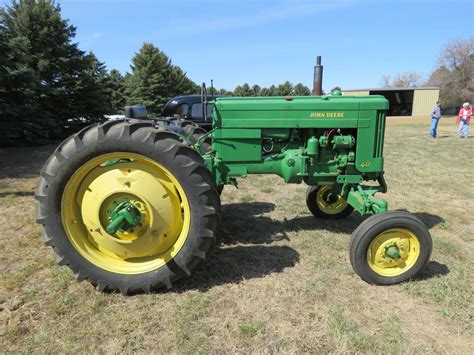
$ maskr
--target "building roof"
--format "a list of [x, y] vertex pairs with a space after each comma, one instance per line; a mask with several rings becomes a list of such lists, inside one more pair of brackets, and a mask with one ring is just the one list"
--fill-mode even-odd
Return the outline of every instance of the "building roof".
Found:
[[385, 87], [383, 88], [372, 88], [348, 89], [344, 89], [340, 90], [343, 92], [356, 91], [399, 91], [420, 90], [439, 90], [439, 87]]

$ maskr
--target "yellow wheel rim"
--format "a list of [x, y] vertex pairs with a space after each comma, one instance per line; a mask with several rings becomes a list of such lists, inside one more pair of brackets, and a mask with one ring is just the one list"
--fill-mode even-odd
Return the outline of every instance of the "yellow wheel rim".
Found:
[[[171, 172], [153, 160], [139, 154], [115, 152], [96, 157], [79, 167], [67, 183], [62, 196], [61, 207], [62, 222], [68, 238], [76, 250], [87, 260], [98, 267], [115, 273], [126, 274], [140, 274], [160, 268], [176, 256], [186, 241], [190, 226], [190, 207], [183, 188]], [[121, 230], [113, 235], [107, 233], [108, 216], [113, 206], [126, 199], [140, 210], [140, 224], [125, 231]]]
[[[420, 255], [420, 243], [417, 237], [409, 230], [402, 228], [393, 228], [385, 231], [374, 238], [370, 244], [367, 253], [367, 260], [370, 267], [373, 271], [382, 276], [389, 277], [393, 277], [401, 275], [413, 267]], [[397, 257], [390, 256], [390, 251], [396, 252]]]
[[342, 212], [347, 206], [347, 202], [342, 196], [333, 194], [332, 191], [332, 186], [328, 185], [320, 187], [317, 193], [316, 200], [317, 204], [321, 211], [327, 214], [338, 214]]

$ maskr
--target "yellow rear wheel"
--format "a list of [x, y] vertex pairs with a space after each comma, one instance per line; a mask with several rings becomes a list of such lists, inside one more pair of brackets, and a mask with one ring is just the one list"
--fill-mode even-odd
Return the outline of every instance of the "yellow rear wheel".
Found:
[[100, 290], [119, 290], [123, 293], [148, 291], [162, 287], [171, 287], [173, 282], [187, 275], [199, 264], [214, 241], [220, 213], [220, 203], [214, 180], [198, 153], [182, 142], [175, 133], [155, 129], [152, 123], [140, 121], [112, 121], [104, 124], [91, 126], [63, 142], [43, 167], [36, 195], [37, 203], [37, 221], [43, 225], [43, 239], [46, 245], [53, 247], [56, 261], [71, 268], [78, 279], [87, 279]]
[[[154, 270], [166, 264], [180, 251], [188, 235], [190, 223], [190, 209], [188, 200], [182, 186], [170, 171], [151, 159], [138, 154], [121, 152], [114, 152], [95, 157], [79, 167], [69, 180], [64, 190], [61, 205], [61, 217], [68, 238], [81, 255], [96, 266], [112, 272], [126, 274], [138, 274]], [[141, 216], [139, 224], [133, 227], [118, 231], [111, 236], [106, 229], [109, 222], [109, 216], [116, 205], [126, 200], [137, 207]]]

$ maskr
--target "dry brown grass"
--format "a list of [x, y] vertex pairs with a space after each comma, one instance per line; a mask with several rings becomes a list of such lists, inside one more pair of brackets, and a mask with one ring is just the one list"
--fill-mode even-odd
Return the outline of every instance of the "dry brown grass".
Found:
[[389, 186], [387, 197], [391, 209], [408, 209], [428, 224], [434, 240], [434, 250], [431, 262], [418, 280], [391, 287], [369, 286], [356, 276], [350, 267], [348, 249], [350, 235], [362, 219], [355, 214], [340, 222], [314, 220], [305, 207], [305, 185], [284, 185], [279, 178], [270, 176], [253, 176], [240, 182], [240, 190], [228, 186], [223, 194], [223, 223], [226, 233], [221, 233], [219, 243], [190, 279], [182, 281], [172, 291], [126, 297], [116, 294], [99, 294], [89, 284], [76, 282], [69, 270], [55, 265], [49, 249], [42, 246], [39, 237], [39, 228], [34, 222], [33, 194], [39, 169], [53, 147], [0, 149], [0, 278], [1, 309], [0, 350], [10, 352], [196, 352], [344, 352], [474, 352], [473, 303], [474, 188], [472, 184], [474, 139], [457, 140], [451, 120], [442, 121], [439, 140], [427, 139], [428, 121], [389, 122], [386, 141], [386, 176]]

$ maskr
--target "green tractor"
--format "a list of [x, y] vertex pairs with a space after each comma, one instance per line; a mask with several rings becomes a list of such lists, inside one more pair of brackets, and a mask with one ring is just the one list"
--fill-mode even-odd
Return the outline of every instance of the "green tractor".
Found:
[[190, 274], [205, 256], [214, 241], [220, 220], [220, 192], [225, 185], [236, 185], [238, 179], [254, 174], [277, 174], [287, 183], [307, 183], [306, 205], [315, 217], [337, 220], [346, 217], [354, 210], [367, 217], [353, 233], [350, 245], [350, 260], [355, 271], [367, 283], [381, 285], [397, 284], [413, 277], [428, 262], [432, 248], [431, 236], [423, 223], [408, 212], [387, 212], [387, 201], [375, 197], [376, 192], [384, 193], [387, 189], [383, 173], [383, 150], [387, 100], [381, 96], [349, 97], [336, 92], [329, 96], [218, 98], [208, 103], [212, 108], [212, 129], [208, 132], [189, 121], [178, 118], [145, 119], [138, 117], [92, 125], [66, 139], [44, 164], [36, 193], [37, 205], [37, 220], [42, 226], [45, 245], [52, 246], [57, 263], [69, 266], [78, 280], [87, 279], [99, 290], [120, 291], [124, 294], [149, 291], [163, 287], [171, 288], [175, 281]]

